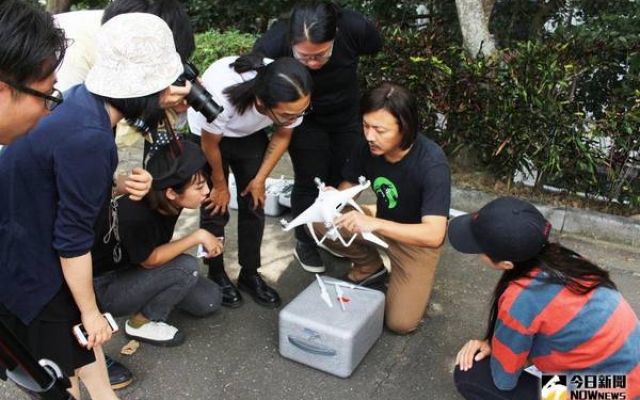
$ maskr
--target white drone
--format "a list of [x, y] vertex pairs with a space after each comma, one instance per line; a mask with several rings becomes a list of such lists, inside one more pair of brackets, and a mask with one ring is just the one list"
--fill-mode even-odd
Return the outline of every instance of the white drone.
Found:
[[[341, 235], [338, 228], [335, 226], [334, 221], [340, 215], [340, 211], [348, 204], [363, 214], [364, 212], [353, 199], [357, 195], [370, 186], [370, 182], [361, 176], [358, 185], [341, 191], [337, 190], [324, 190], [325, 184], [318, 178], [314, 179], [319, 189], [319, 194], [314, 203], [297, 217], [289, 222], [284, 219], [280, 221], [284, 231], [288, 231], [303, 224], [306, 224], [314, 240], [320, 245], [328, 238], [332, 240], [339, 240], [345, 247], [349, 247], [358, 234], [354, 234], [347, 242]], [[365, 239], [381, 246], [386, 249], [389, 245], [371, 232], [364, 232], [360, 235]], [[322, 222], [328, 229], [324, 236], [319, 239], [314, 230], [312, 224], [318, 222]]]

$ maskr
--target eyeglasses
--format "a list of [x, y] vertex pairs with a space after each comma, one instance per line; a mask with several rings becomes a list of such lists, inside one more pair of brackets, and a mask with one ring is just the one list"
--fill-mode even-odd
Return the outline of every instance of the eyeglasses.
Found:
[[310, 55], [306, 55], [298, 53], [295, 48], [292, 47], [292, 53], [294, 58], [301, 62], [306, 63], [310, 61], [326, 62], [331, 58], [334, 45], [333, 40], [329, 49], [320, 54]]
[[0, 78], [0, 81], [4, 82], [19, 91], [24, 93], [44, 99], [44, 103], [45, 107], [48, 111], [52, 111], [59, 105], [63, 102], [63, 94], [57, 89], [53, 87], [51, 94], [47, 94], [20, 84], [12, 79], [6, 78]]
[[268, 106], [267, 109], [273, 118], [275, 124], [282, 126], [290, 125], [294, 121], [309, 114], [313, 111], [312, 105], [309, 104], [308, 108], [301, 113], [296, 115], [288, 115], [281, 120], [279, 116]]

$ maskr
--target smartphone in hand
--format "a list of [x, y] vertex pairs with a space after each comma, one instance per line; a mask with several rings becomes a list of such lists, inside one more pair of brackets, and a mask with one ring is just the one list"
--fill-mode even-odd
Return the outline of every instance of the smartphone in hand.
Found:
[[[199, 244], [196, 251], [196, 257], [198, 258], [202, 258], [206, 257], [209, 253], [205, 247], [201, 244]], [[224, 246], [224, 237], [217, 237], [217, 238]]]
[[[88, 343], [88, 336], [89, 336], [84, 327], [83, 324], [78, 324], [73, 327], [73, 333], [76, 338], [78, 342], [81, 346], [86, 347]], [[103, 316], [107, 321], [113, 332], [117, 332], [119, 328], [115, 320], [110, 313], [104, 313]]]

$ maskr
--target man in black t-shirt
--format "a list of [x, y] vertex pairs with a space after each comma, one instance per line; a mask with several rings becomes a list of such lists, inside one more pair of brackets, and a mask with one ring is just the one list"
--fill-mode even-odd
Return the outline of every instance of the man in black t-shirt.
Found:
[[[384, 83], [369, 91], [363, 98], [361, 106], [364, 136], [367, 142], [354, 151], [343, 169], [345, 180], [337, 188], [343, 190], [356, 185], [361, 175], [368, 179], [377, 198], [376, 207], [364, 207], [365, 213], [349, 211], [336, 218], [334, 224], [341, 229], [343, 236], [349, 237], [353, 234], [359, 234], [351, 245], [345, 248], [340, 241], [325, 240], [324, 244], [333, 252], [350, 258], [354, 266], [346, 279], [364, 286], [384, 290], [389, 275], [385, 312], [385, 321], [388, 328], [397, 333], [408, 333], [416, 329], [427, 308], [436, 268], [445, 236], [450, 203], [450, 173], [446, 157], [438, 145], [418, 133], [418, 117], [415, 97], [404, 87], [390, 83]], [[391, 262], [391, 274], [388, 274], [375, 244], [362, 238], [362, 233], [373, 232], [390, 246], [385, 250]], [[314, 224], [315, 231], [321, 235], [327, 231], [323, 223]]]

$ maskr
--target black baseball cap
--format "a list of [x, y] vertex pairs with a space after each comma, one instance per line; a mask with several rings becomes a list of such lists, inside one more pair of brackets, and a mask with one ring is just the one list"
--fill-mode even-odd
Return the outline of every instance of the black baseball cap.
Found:
[[478, 212], [464, 215], [453, 219], [449, 222], [448, 235], [449, 241], [456, 250], [468, 254], [485, 254], [495, 261], [509, 261], [516, 262], [529, 260], [539, 253], [547, 242], [552, 225], [544, 217], [532, 204], [512, 197], [503, 197], [492, 201], [481, 208]]
[[[161, 190], [179, 185], [190, 179], [195, 174], [202, 170], [207, 161], [200, 147], [192, 142], [184, 141], [178, 141], [176, 146], [167, 145], [162, 147], [148, 160], [146, 168], [153, 178], [152, 187], [156, 190]], [[174, 156], [174, 147], [181, 148], [180, 155]]]

